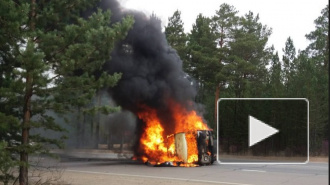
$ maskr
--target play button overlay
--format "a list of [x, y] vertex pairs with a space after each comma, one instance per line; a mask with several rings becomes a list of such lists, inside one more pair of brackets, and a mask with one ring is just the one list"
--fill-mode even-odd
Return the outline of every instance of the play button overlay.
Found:
[[222, 98], [218, 100], [217, 109], [217, 150], [218, 162], [222, 164], [306, 164], [309, 159], [309, 103], [307, 99], [301, 98]]
[[268, 125], [257, 119], [252, 116], [249, 116], [249, 147], [250, 147], [263, 140], [279, 132], [280, 131]]

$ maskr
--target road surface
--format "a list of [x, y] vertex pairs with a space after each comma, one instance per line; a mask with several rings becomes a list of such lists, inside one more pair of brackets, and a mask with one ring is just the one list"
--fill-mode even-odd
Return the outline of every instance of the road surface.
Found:
[[188, 168], [182, 167], [153, 167], [134, 161], [83, 161], [69, 161], [58, 163], [63, 170], [63, 177], [68, 184], [96, 184], [100, 185], [107, 184], [141, 184], [145, 185], [158, 184], [162, 185], [175, 184], [189, 185], [194, 184], [212, 184], [235, 185], [275, 185], [279, 184], [290, 185], [328, 185], [328, 163], [310, 163], [302, 165], [220, 165], [216, 163], [210, 166], [192, 167]]

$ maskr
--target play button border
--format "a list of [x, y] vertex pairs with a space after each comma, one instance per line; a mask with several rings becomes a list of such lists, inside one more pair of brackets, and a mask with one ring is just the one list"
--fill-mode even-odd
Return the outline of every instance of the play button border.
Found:
[[302, 162], [228, 162], [220, 161], [219, 154], [219, 147], [217, 147], [217, 160], [218, 164], [226, 164], [249, 165], [259, 165], [257, 164], [266, 165], [272, 165], [274, 164], [285, 165], [287, 164], [292, 165], [307, 164], [309, 161], [309, 103], [308, 99], [304, 98], [219, 98], [217, 101], [217, 143], [221, 143], [219, 141], [219, 102], [223, 100], [289, 100], [287, 101], [294, 100], [302, 100], [306, 101], [307, 105], [307, 157], [306, 161]]

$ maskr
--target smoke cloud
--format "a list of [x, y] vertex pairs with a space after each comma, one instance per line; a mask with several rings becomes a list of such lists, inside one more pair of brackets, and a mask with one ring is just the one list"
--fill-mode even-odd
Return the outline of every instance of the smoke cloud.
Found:
[[115, 22], [127, 15], [133, 15], [135, 20], [133, 27], [129, 32], [126, 39], [118, 44], [112, 53], [111, 60], [105, 64], [105, 69], [111, 74], [117, 72], [124, 74], [116, 87], [109, 89], [109, 92], [118, 104], [124, 108], [136, 113], [141, 108], [141, 104], [154, 108], [162, 112], [169, 111], [168, 106], [168, 100], [172, 99], [180, 104], [188, 106], [187, 102], [195, 97], [196, 91], [187, 78], [182, 69], [182, 62], [177, 54], [177, 52], [168, 45], [165, 35], [162, 31], [161, 22], [156, 16], [147, 17], [144, 13], [136, 11], [124, 9], [117, 1], [111, 0], [104, 0], [100, 3], [100, 7], [104, 9], [110, 9], [113, 15], [112, 20]]

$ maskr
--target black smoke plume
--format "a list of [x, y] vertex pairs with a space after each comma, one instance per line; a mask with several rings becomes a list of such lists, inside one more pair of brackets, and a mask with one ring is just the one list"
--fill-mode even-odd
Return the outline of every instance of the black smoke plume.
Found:
[[[99, 7], [105, 10], [110, 9], [112, 13], [112, 22], [120, 21], [124, 17], [128, 15], [133, 15], [135, 22], [132, 28], [127, 35], [126, 39], [117, 44], [111, 56], [111, 60], [105, 64], [104, 69], [111, 74], [117, 72], [122, 73], [122, 77], [116, 86], [108, 90], [109, 93], [118, 105], [136, 114], [142, 111], [145, 105], [157, 111], [157, 115], [160, 120], [166, 135], [172, 134], [174, 128], [173, 109], [171, 109], [169, 101], [175, 101], [190, 111], [195, 105], [192, 101], [196, 95], [196, 90], [188, 79], [182, 68], [182, 62], [176, 51], [168, 45], [165, 35], [162, 31], [161, 21], [155, 15], [147, 16], [142, 12], [124, 9], [116, 0], [102, 0]], [[138, 120], [137, 129], [137, 138], [142, 132], [145, 124], [142, 120]], [[139, 144], [135, 144], [135, 154], [139, 157]]]
[[177, 52], [168, 45], [165, 35], [162, 31], [161, 22], [156, 16], [147, 16], [141, 12], [124, 9], [117, 1], [111, 0], [103, 0], [100, 5], [104, 9], [110, 9], [112, 13], [112, 18], [114, 22], [118, 21], [126, 15], [133, 15], [135, 22], [132, 28], [129, 32], [126, 39], [118, 44], [114, 50], [111, 57], [111, 61], [106, 63], [105, 68], [109, 73], [119, 72], [123, 74], [122, 78], [116, 87], [108, 90], [116, 102], [124, 108], [138, 113], [141, 104], [154, 108], [162, 112], [163, 114], [169, 111], [167, 100], [171, 99], [183, 105], [187, 105], [187, 102], [195, 97], [196, 91], [182, 69], [182, 62], [177, 54]]

